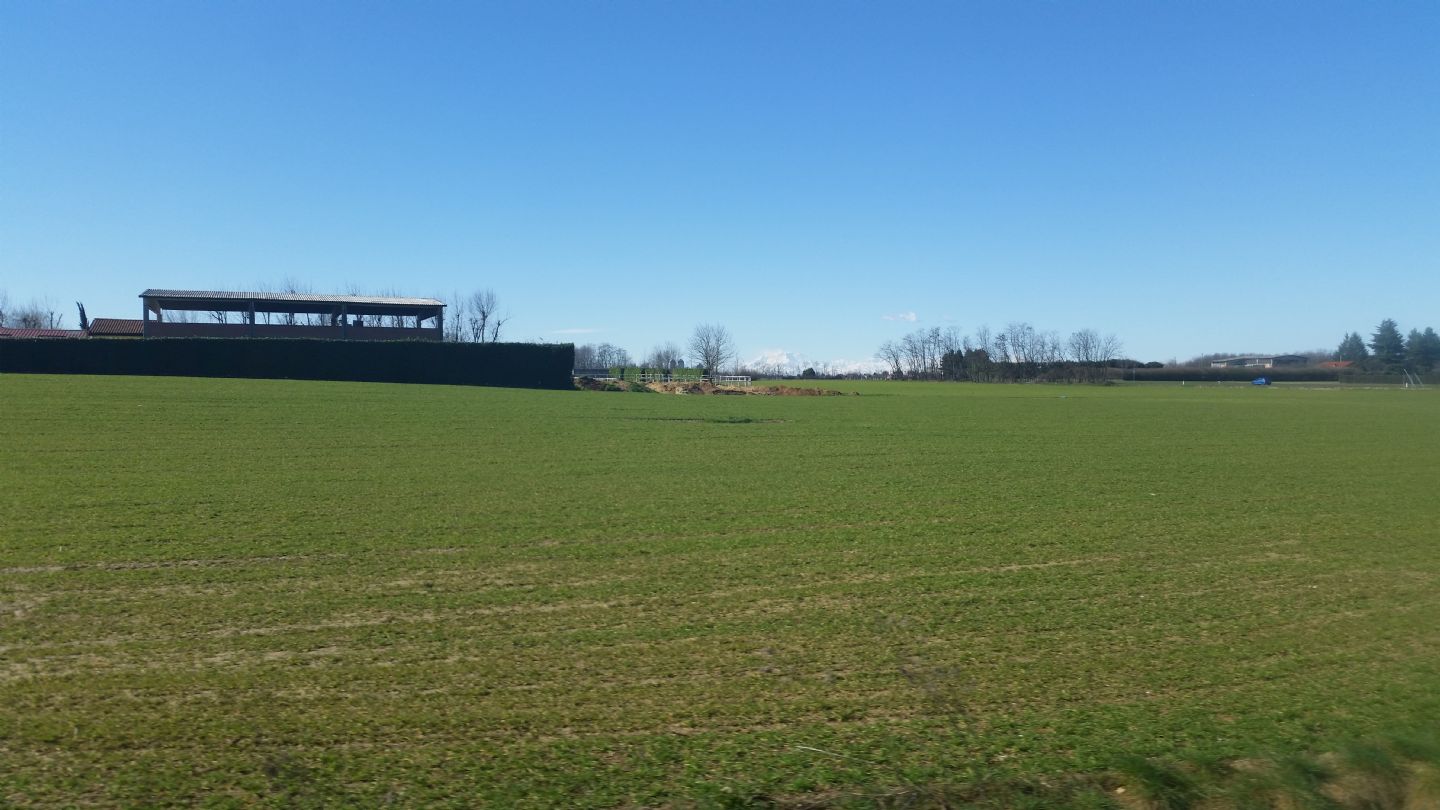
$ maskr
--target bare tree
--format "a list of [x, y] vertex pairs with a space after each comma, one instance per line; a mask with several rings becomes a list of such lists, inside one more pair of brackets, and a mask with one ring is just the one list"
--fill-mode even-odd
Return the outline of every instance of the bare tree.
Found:
[[1098, 361], [1108, 363], [1113, 360], [1118, 359], [1124, 347], [1123, 343], [1117, 335], [1113, 333], [1109, 333], [1101, 338], [1098, 351]]
[[913, 378], [920, 378], [928, 376], [930, 368], [929, 357], [929, 345], [924, 329], [906, 335], [901, 339], [900, 346], [904, 354], [905, 368], [906, 374]]
[[1064, 345], [1059, 333], [1052, 330], [1043, 333], [1044, 345], [1043, 362], [1052, 364], [1064, 362], [1065, 356]]
[[445, 298], [448, 304], [444, 326], [443, 341], [448, 342], [465, 342], [468, 326], [468, 308], [467, 299], [457, 291]]
[[50, 300], [37, 300], [33, 299], [27, 304], [17, 308], [8, 315], [17, 328], [28, 329], [63, 329], [64, 315], [57, 311]]
[[977, 349], [989, 353], [992, 347], [992, 342], [993, 338], [988, 325], [981, 325], [975, 332], [973, 339], [973, 344], [967, 345], [966, 349]]
[[901, 345], [893, 341], [887, 341], [880, 346], [875, 355], [875, 359], [886, 364], [892, 376], [897, 378], [903, 376], [902, 365], [906, 355]]
[[4, 291], [0, 289], [0, 327], [4, 327], [9, 325], [9, 301], [8, 294]]
[[602, 343], [594, 347], [594, 361], [597, 367], [610, 368], [623, 367], [632, 365], [632, 358], [625, 349], [608, 343]]
[[599, 368], [596, 351], [596, 346], [592, 344], [575, 345], [574, 357], [573, 364], [575, 369], [594, 368]]
[[1102, 335], [1094, 329], [1086, 328], [1073, 333], [1068, 340], [1069, 357], [1076, 362], [1087, 364], [1100, 364], [1115, 359], [1122, 349], [1122, 343], [1115, 334]]
[[654, 346], [642, 365], [651, 368], [668, 370], [678, 367], [683, 367], [684, 363], [682, 349], [672, 341]]
[[1071, 334], [1068, 341], [1069, 358], [1076, 362], [1086, 364], [1098, 361], [1100, 335], [1094, 329], [1086, 328], [1077, 331]]
[[993, 361], [999, 363], [1009, 363], [1013, 361], [1009, 341], [1004, 331], [997, 331], [994, 336], [991, 344], [990, 355]]
[[1033, 326], [1025, 322], [1013, 322], [1007, 325], [1003, 333], [1009, 350], [1009, 359], [1015, 362], [1028, 364], [1037, 362], [1037, 336]]
[[964, 337], [958, 328], [952, 326], [947, 328], [939, 333], [939, 347], [942, 353], [952, 353], [963, 352], [964, 346]]
[[914, 378], [961, 378], [961, 363], [966, 341], [957, 328], [932, 327], [917, 330], [904, 336], [898, 341], [886, 341], [874, 356], [889, 367], [892, 376], [908, 376]]
[[467, 300], [468, 312], [468, 338], [475, 343], [498, 342], [504, 324], [509, 320], [509, 316], [500, 314], [498, 298], [492, 289], [487, 288], [472, 293]]
[[690, 340], [688, 347], [691, 356], [699, 366], [712, 373], [716, 373], [722, 370], [735, 359], [734, 341], [727, 329], [721, 324], [702, 324], [697, 326]]

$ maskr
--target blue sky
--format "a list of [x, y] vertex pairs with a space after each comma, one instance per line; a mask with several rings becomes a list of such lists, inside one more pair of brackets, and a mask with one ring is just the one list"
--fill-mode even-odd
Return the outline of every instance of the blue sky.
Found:
[[817, 360], [868, 360], [881, 342], [923, 326], [998, 327], [1019, 319], [1064, 334], [1085, 326], [1120, 335], [1130, 355], [1157, 361], [1215, 351], [1286, 351], [1334, 344], [1391, 316], [1407, 329], [1440, 321], [1440, 3], [878, 2], [215, 2], [0, 2], [0, 288], [15, 300], [85, 301], [91, 315], [137, 317], [144, 287], [245, 289], [291, 276], [322, 292], [358, 287], [421, 295], [491, 286], [511, 312], [510, 338], [615, 343], [638, 355], [662, 340], [682, 343], [699, 321], [727, 324], [746, 358], [775, 351]]

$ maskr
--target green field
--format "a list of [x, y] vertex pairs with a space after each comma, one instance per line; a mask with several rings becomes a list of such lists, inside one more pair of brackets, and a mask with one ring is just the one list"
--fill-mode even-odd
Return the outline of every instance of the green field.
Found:
[[1332, 742], [1440, 719], [1440, 401], [1433, 391], [848, 383], [862, 397], [707, 397], [311, 382], [6, 375], [0, 391], [0, 805], [92, 804], [574, 806], [721, 805], [760, 795], [788, 802], [861, 800], [908, 786], [1056, 779], [1109, 769], [1119, 755], [1239, 757], [1324, 748]]

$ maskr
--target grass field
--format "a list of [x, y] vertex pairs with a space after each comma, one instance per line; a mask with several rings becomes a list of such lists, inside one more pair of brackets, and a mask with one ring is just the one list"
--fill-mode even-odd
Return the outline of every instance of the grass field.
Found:
[[905, 786], [1061, 778], [1109, 769], [1120, 755], [1225, 757], [1322, 749], [1332, 741], [1436, 722], [1440, 711], [1440, 395], [1430, 391], [851, 383], [862, 396], [815, 398], [707, 397], [277, 381], [8, 376], [0, 389], [0, 804], [603, 806], [740, 804], [745, 797], [857, 801]]

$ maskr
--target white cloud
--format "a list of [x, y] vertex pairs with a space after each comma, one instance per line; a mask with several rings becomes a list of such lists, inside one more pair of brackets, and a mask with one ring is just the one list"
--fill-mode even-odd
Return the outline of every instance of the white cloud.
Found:
[[552, 330], [552, 334], [560, 334], [573, 335], [597, 333], [604, 330], [597, 328], [567, 328], [563, 329]]
[[891, 314], [886, 314], [881, 317], [888, 321], [901, 321], [913, 323], [917, 321], [918, 317], [914, 311], [906, 311], [906, 312]]

